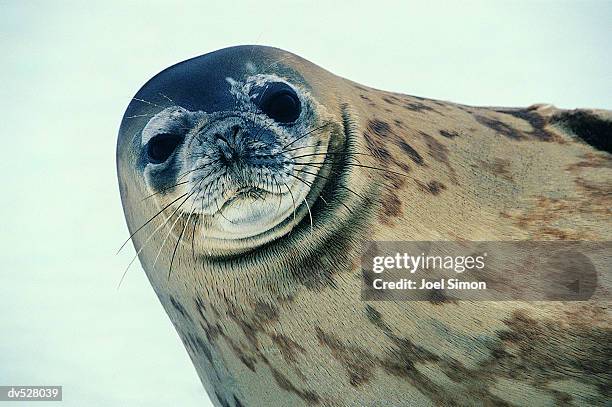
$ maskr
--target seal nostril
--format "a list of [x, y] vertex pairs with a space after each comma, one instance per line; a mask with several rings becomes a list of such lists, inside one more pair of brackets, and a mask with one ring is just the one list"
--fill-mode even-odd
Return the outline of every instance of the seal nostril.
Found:
[[218, 133], [214, 135], [216, 136], [215, 137], [217, 145], [231, 149], [231, 143], [225, 137]]
[[218, 133], [213, 136], [216, 138], [216, 143], [223, 158], [227, 162], [233, 161], [236, 155], [236, 152], [231, 143], [221, 134]]
[[231, 128], [232, 132], [232, 137], [235, 141], [237, 135], [240, 130], [240, 126], [236, 125], [235, 125]]

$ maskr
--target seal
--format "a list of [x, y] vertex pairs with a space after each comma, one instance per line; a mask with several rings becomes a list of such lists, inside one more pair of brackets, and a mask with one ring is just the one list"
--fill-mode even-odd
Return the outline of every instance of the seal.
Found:
[[545, 104], [521, 108], [474, 107], [373, 89], [337, 76], [289, 52], [261, 46], [241, 46], [220, 50], [173, 65], [147, 82], [130, 102], [121, 124], [117, 147], [117, 168], [122, 203], [132, 241], [145, 272], [183, 342], [203, 384], [215, 406], [269, 406], [604, 405], [610, 398], [612, 329], [606, 301], [548, 302], [450, 301], [445, 297], [422, 301], [363, 301], [360, 295], [362, 280], [360, 260], [367, 241], [495, 240], [611, 240], [612, 113], [601, 110], [561, 110]]

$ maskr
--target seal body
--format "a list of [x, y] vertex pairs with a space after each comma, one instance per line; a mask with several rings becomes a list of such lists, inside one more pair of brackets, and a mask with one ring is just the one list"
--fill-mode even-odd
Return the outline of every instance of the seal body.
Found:
[[[372, 89], [336, 76], [291, 53], [268, 47], [245, 46], [225, 49], [177, 64], [154, 77], [135, 95], [122, 120], [117, 149], [118, 177], [125, 215], [142, 266], [182, 340], [215, 406], [605, 405], [610, 399], [611, 326], [607, 300], [597, 297], [585, 302], [462, 301], [370, 302], [361, 300], [361, 256], [368, 241], [494, 240], [576, 240], [609, 241], [611, 236], [612, 125], [610, 112], [593, 110], [564, 111], [542, 104], [523, 109], [475, 107]], [[599, 275], [600, 284], [609, 284], [610, 275]]]

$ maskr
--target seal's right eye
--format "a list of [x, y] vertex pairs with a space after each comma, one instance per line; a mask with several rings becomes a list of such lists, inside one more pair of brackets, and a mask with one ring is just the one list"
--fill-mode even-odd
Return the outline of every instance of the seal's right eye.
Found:
[[285, 83], [281, 82], [273, 82], [268, 84], [263, 89], [258, 89], [258, 94], [253, 98], [256, 104], [266, 115], [280, 123], [289, 124], [295, 122], [301, 114], [301, 103], [299, 98], [294, 89]]
[[147, 154], [149, 162], [155, 164], [159, 164], [165, 162], [170, 157], [182, 140], [182, 137], [174, 134], [159, 134], [150, 139], [147, 145]]

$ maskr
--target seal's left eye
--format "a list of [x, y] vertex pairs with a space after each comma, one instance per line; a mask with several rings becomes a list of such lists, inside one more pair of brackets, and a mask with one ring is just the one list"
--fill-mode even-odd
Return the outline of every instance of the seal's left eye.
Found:
[[297, 120], [301, 112], [301, 103], [299, 98], [294, 89], [282, 82], [275, 82], [267, 85], [262, 89], [260, 94], [256, 97], [255, 102], [263, 112], [271, 118], [281, 123], [291, 123]]
[[174, 134], [159, 134], [150, 139], [147, 145], [147, 154], [149, 161], [154, 164], [159, 164], [165, 162], [170, 157], [182, 140], [182, 137]]

